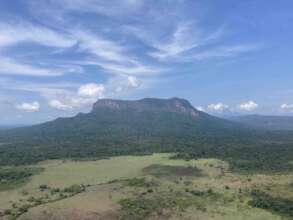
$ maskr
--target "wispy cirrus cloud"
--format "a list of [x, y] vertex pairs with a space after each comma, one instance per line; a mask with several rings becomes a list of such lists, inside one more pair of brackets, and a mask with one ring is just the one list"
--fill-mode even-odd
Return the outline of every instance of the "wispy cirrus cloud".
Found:
[[57, 77], [62, 76], [66, 74], [74, 74], [83, 72], [82, 66], [72, 64], [68, 64], [65, 60], [64, 63], [53, 60], [52, 61], [36, 62], [36, 60], [26, 59], [15, 59], [0, 54], [0, 76], [2, 75], [6, 77], [9, 76], [18, 76], [41, 77]]
[[190, 28], [190, 24], [187, 25], [179, 26], [176, 30], [171, 36], [171, 40], [167, 43], [161, 42], [157, 42], [149, 44], [157, 50], [154, 52], [150, 52], [149, 55], [154, 58], [160, 61], [170, 62], [171, 61], [184, 62], [201, 61], [214, 58], [229, 58], [233, 57], [260, 49], [263, 46], [256, 44], [248, 44], [244, 43], [240, 44], [223, 46], [219, 43], [215, 43], [224, 36], [224, 30], [221, 28], [212, 33], [208, 34], [203, 34], [203, 30], [199, 27], [194, 26], [198, 33], [194, 33], [195, 31]]
[[164, 69], [158, 65], [153, 63], [151, 64], [146, 64], [144, 60], [139, 57], [129, 48], [129, 44], [123, 44], [119, 42], [104, 38], [97, 33], [92, 33], [92, 32], [79, 29], [72, 30], [72, 35], [75, 36], [78, 41], [78, 49], [88, 53], [90, 57], [73, 63], [81, 65], [88, 65], [97, 66], [104, 70], [107, 73], [118, 75], [155, 75], [163, 73]]
[[150, 76], [154, 76], [159, 74], [163, 74], [166, 70], [168, 68], [164, 68], [156, 65], [149, 65], [138, 62], [134, 62], [130, 64], [128, 62], [124, 63], [123, 63], [102, 62], [97, 60], [91, 59], [92, 60], [80, 61], [76, 62], [82, 65], [88, 65], [97, 66], [101, 68], [105, 71], [111, 74], [118, 75], [134, 75], [138, 76], [139, 75]]
[[[106, 1], [94, 0], [61, 0], [63, 1], [55, 0], [46, 1], [44, 0], [31, 0], [30, 5], [34, 13], [51, 13], [54, 11], [64, 16], [65, 13], [72, 12], [95, 13], [110, 16], [120, 16], [134, 12], [141, 8], [144, 4], [144, 0], [110, 0]], [[38, 12], [34, 10], [39, 9]], [[44, 7], [45, 4], [48, 7]]]
[[204, 33], [204, 30], [197, 25], [196, 23], [192, 22], [184, 22], [182, 23], [178, 23], [176, 28], [167, 41], [167, 43], [163, 42], [156, 42], [151, 45], [158, 51], [149, 53], [149, 55], [160, 60], [173, 59], [191, 50], [204, 45], [210, 41], [218, 39], [223, 33], [223, 31], [221, 28], [213, 33], [209, 34]]
[[64, 34], [45, 27], [32, 24], [28, 22], [24, 22], [17, 20], [5, 22], [0, 22], [0, 47], [4, 47], [14, 45], [20, 43], [26, 42], [30, 42], [46, 46], [55, 47], [67, 48], [72, 46], [77, 42], [70, 35]]
[[149, 54], [155, 58], [162, 59], [168, 58], [176, 56], [181, 53], [187, 51], [200, 45], [200, 36], [199, 30], [193, 30], [195, 29], [191, 26], [195, 25], [191, 23], [185, 23], [181, 24], [178, 24], [178, 25], [175, 31], [171, 35], [169, 42], [165, 43], [161, 42], [155, 42], [152, 46], [156, 48], [158, 51]]
[[79, 47], [81, 50], [86, 51], [90, 53], [95, 55], [104, 60], [120, 62], [127, 62], [132, 61], [126, 56], [127, 50], [126, 52], [126, 48], [115, 42], [110, 40], [104, 39], [97, 34], [90, 33], [89, 31], [79, 30], [74, 30], [72, 33], [78, 41], [79, 43]]
[[188, 60], [190, 61], [195, 60], [201, 61], [202, 60], [203, 60], [215, 58], [225, 58], [234, 57], [239, 55], [257, 50], [261, 48], [259, 45], [253, 44], [241, 44], [237, 45], [221, 46], [214, 48], [208, 49], [201, 52], [195, 53], [182, 58]]
[[[72, 37], [68, 34], [61, 33], [48, 28], [30, 23], [17, 20], [10, 20], [5, 22], [0, 22], [0, 75], [19, 75], [23, 76], [46, 77], [51, 77], [60, 76], [66, 73], [78, 72], [82, 71], [81, 68], [74, 68], [67, 65], [63, 65], [57, 66], [56, 63], [47, 63], [47, 65], [40, 65], [40, 63], [43, 63], [38, 56], [40, 52], [32, 50], [27, 52], [33, 55], [36, 54], [36, 59], [31, 60], [27, 59], [16, 59], [8, 55], [13, 53], [9, 52], [14, 49], [23, 44], [27, 43], [49, 47], [58, 48], [68, 48], [73, 46], [78, 41]], [[9, 53], [5, 53], [2, 51], [8, 51]]]
[[243, 43], [235, 44], [226, 44], [224, 47], [222, 41], [225, 35], [225, 30], [223, 26], [212, 32], [208, 32], [201, 26], [193, 22], [185, 22], [178, 22], [173, 32], [167, 33], [165, 37], [157, 36], [151, 32], [148, 32], [143, 29], [138, 27], [128, 26], [124, 27], [124, 29], [134, 34], [139, 39], [154, 49], [154, 51], [149, 52], [148, 55], [160, 61], [169, 62], [184, 62], [201, 61], [214, 58], [229, 58], [233, 57], [260, 49], [263, 45]]
[[0, 89], [11, 91], [17, 91], [35, 93], [39, 94], [43, 97], [50, 99], [55, 97], [59, 97], [65, 95], [70, 95], [72, 90], [73, 91], [80, 87], [80, 83], [64, 82], [58, 82], [50, 83], [41, 81], [37, 82], [33, 82], [25, 80], [20, 80], [0, 77]]
[[64, 74], [64, 70], [58, 69], [43, 68], [35, 65], [20, 63], [12, 59], [4, 57], [0, 57], [0, 75], [12, 75], [31, 76], [45, 77], [52, 76], [59, 76]]

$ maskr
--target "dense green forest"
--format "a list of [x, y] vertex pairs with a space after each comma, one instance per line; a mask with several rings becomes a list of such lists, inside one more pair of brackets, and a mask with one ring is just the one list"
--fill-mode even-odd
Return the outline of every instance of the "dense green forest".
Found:
[[178, 154], [173, 158], [182, 158], [187, 159], [213, 157], [228, 160], [234, 170], [249, 171], [287, 171], [292, 170], [293, 152], [293, 136], [290, 131], [265, 131], [247, 128], [238, 123], [218, 118], [196, 110], [187, 100], [175, 99], [166, 100], [154, 99], [145, 99], [138, 101], [101, 100], [96, 103], [89, 114], [80, 114], [71, 118], [60, 118], [54, 121], [29, 127], [6, 130], [0, 132], [0, 165], [17, 164], [29, 164], [48, 159], [71, 158], [75, 159], [94, 158], [94, 159], [120, 155], [140, 155], [158, 152], [174, 152]]

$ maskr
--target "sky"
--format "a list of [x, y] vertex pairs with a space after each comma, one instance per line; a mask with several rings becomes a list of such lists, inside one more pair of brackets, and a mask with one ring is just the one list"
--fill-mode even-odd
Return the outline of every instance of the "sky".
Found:
[[293, 115], [293, 0], [270, 1], [266, 0], [248, 0], [244, 1], [226, 0], [217, 1], [213, 0], [12, 0], [0, 0], [0, 124], [29, 124], [52, 120], [58, 117], [72, 116], [79, 112], [88, 112], [94, 102], [101, 98], [128, 99], [132, 100], [147, 97], [169, 98], [176, 97], [187, 99], [196, 107], [211, 114], [222, 115], [255, 114], [284, 115]]

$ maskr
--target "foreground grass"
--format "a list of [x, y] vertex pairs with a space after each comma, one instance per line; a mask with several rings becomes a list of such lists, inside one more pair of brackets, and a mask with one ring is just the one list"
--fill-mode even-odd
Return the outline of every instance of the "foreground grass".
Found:
[[[22, 207], [28, 209], [14, 219], [29, 220], [35, 219], [42, 220], [54, 219], [59, 220], [70, 219], [74, 220], [81, 219], [129, 219], [143, 220], [148, 219], [184, 219], [182, 220], [203, 219], [231, 220], [238, 219], [257, 220], [262, 219], [266, 220], [293, 219], [289, 216], [251, 205], [252, 197], [251, 192], [256, 189], [267, 189], [274, 198], [276, 194], [286, 195], [288, 200], [293, 199], [293, 187], [291, 188], [293, 175], [268, 175], [247, 175], [232, 173], [227, 162], [215, 159], [205, 159], [185, 161], [181, 160], [169, 160], [170, 154], [156, 154], [149, 156], [125, 156], [112, 158], [107, 160], [91, 161], [47, 161], [34, 166], [45, 170], [37, 175], [32, 176], [28, 184], [22, 185], [18, 188], [0, 192], [0, 212], [7, 210], [17, 210]], [[84, 186], [83, 190], [75, 194], [68, 194], [63, 191], [73, 185], [78, 186]], [[36, 199], [31, 202], [32, 206], [25, 206], [32, 197]], [[35, 202], [41, 197], [43, 202]], [[6, 220], [8, 215], [1, 217]]]

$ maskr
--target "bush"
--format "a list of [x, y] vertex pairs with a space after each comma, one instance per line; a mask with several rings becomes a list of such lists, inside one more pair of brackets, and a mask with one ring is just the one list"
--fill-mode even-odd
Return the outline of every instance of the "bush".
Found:
[[145, 178], [131, 178], [133, 179], [128, 179], [124, 180], [125, 185], [133, 187], [144, 187], [148, 186], [146, 182]]
[[9, 209], [5, 209], [7, 210], [4, 210], [4, 215], [9, 215], [13, 212]]
[[27, 212], [30, 207], [31, 206], [26, 204], [22, 206], [18, 209], [20, 213], [24, 213]]
[[43, 191], [49, 188], [48, 187], [46, 184], [43, 184], [39, 186], [40, 190]]
[[64, 189], [63, 192], [68, 193], [77, 194], [85, 191], [85, 187], [83, 185], [79, 185], [75, 184], [76, 185], [73, 185]]

